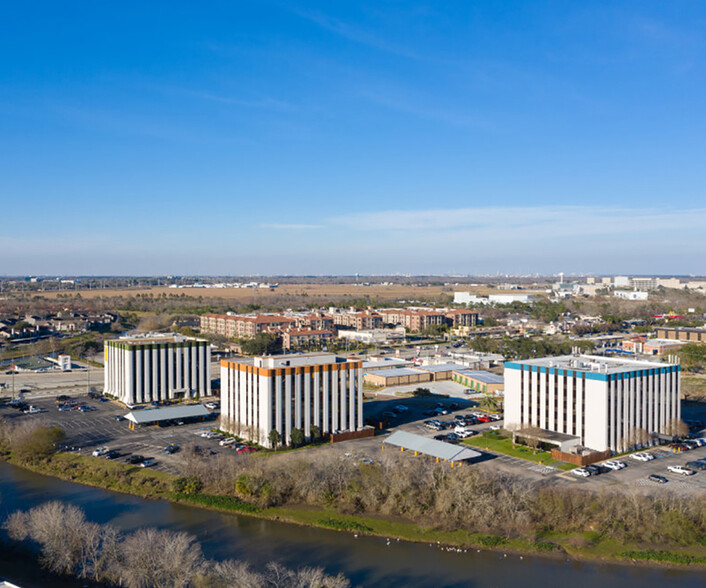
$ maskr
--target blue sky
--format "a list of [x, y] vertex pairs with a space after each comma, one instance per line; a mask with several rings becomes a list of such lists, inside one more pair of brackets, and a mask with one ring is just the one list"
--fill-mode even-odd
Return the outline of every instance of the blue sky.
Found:
[[0, 24], [0, 151], [0, 274], [283, 274], [564, 272], [627, 273], [706, 273], [706, 167], [706, 3], [689, 2], [403, 2], [369, 2], [6, 2]]

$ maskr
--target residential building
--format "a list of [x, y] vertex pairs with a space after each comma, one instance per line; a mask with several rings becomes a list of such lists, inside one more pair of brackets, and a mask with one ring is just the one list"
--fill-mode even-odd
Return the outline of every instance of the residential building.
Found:
[[207, 341], [173, 334], [147, 334], [122, 337], [118, 339], [106, 341], [104, 347], [105, 352], [104, 393], [112, 395], [125, 404], [137, 404], [179, 398], [192, 398], [198, 396], [209, 396], [211, 388], [211, 376], [210, 372], [211, 352], [210, 345]]
[[238, 338], [247, 339], [254, 338], [258, 333], [267, 332], [276, 332], [298, 325], [296, 319], [279, 315], [263, 315], [207, 314], [201, 316], [201, 331], [205, 333], [211, 333], [230, 338]]
[[292, 329], [282, 332], [282, 345], [284, 350], [305, 348], [314, 346], [321, 347], [331, 340], [335, 336], [331, 330], [315, 329]]
[[306, 438], [310, 438], [313, 425], [323, 434], [359, 430], [363, 427], [362, 362], [324, 353], [307, 353], [226, 360], [221, 360], [221, 428], [269, 447], [269, 435], [272, 430], [278, 431], [284, 444], [291, 443], [292, 429], [302, 429]]
[[505, 427], [510, 430], [534, 427], [547, 431], [576, 437], [579, 444], [597, 451], [623, 451], [633, 447], [654, 444], [660, 437], [672, 435], [680, 418], [680, 365], [585, 355], [570, 355], [505, 363], [504, 381], [505, 385]]
[[360, 330], [380, 329], [383, 325], [383, 319], [381, 315], [376, 312], [370, 311], [358, 311], [354, 310], [347, 312], [330, 312], [329, 315], [335, 326]]

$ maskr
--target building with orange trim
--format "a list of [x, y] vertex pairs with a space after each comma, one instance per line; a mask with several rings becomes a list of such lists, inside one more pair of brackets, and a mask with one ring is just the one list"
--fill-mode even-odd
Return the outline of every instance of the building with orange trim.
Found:
[[359, 430], [363, 428], [363, 392], [362, 361], [351, 360], [328, 353], [307, 353], [226, 360], [221, 360], [221, 428], [233, 434], [255, 441], [264, 446], [270, 446], [269, 435], [272, 430], [279, 431], [283, 444], [291, 444], [292, 429], [302, 429], [306, 439], [311, 438], [312, 427], [316, 426], [322, 434]]

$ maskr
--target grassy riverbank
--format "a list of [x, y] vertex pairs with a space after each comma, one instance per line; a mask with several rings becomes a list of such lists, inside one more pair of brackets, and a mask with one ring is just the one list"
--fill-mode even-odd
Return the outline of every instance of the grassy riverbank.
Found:
[[603, 537], [599, 533], [539, 534], [532, 538], [507, 538], [496, 534], [476, 533], [460, 529], [449, 531], [397, 518], [342, 514], [332, 509], [281, 507], [261, 507], [233, 496], [221, 496], [197, 492], [189, 494], [175, 491], [174, 483], [178, 476], [148, 469], [131, 466], [103, 459], [59, 452], [47, 459], [28, 464], [7, 457], [8, 462], [38, 473], [73, 482], [150, 499], [159, 499], [188, 504], [217, 511], [234, 513], [297, 524], [424, 543], [448, 545], [459, 548], [479, 548], [548, 555], [567, 555], [579, 559], [627, 561], [685, 566], [706, 566], [706, 545], [680, 546], [649, 545], [622, 542]]

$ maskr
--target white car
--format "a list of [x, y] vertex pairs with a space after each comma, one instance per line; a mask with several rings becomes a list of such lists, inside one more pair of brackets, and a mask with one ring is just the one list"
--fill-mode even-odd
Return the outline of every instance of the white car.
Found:
[[30, 406], [27, 410], [24, 411], [25, 414], [35, 414], [43, 412], [38, 408], [34, 406]]
[[602, 465], [614, 471], [618, 471], [628, 466], [624, 462], [611, 460], [603, 463]]
[[230, 445], [236, 442], [235, 438], [230, 437], [222, 440], [219, 443], [220, 446], [225, 446]]
[[590, 471], [586, 469], [582, 468], [577, 468], [573, 470], [572, 471], [573, 474], [582, 477], [590, 477], [591, 475]]
[[500, 425], [494, 424], [490, 426], [490, 430], [495, 431], [497, 431], [501, 429], [502, 428]]
[[96, 449], [92, 452], [92, 456], [95, 457], [100, 457], [109, 452], [109, 448], [104, 446], [105, 447], [100, 447]]
[[207, 402], [206, 404], [205, 402], [205, 407], [211, 410], [215, 410], [218, 406], [215, 402]]
[[694, 471], [686, 467], [679, 465], [672, 465], [667, 468], [670, 472], [683, 475], [694, 475], [695, 473]]
[[630, 458], [635, 460], [638, 461], [646, 462], [653, 458], [652, 456], [648, 456], [648, 454], [644, 453], [634, 453], [629, 455]]

